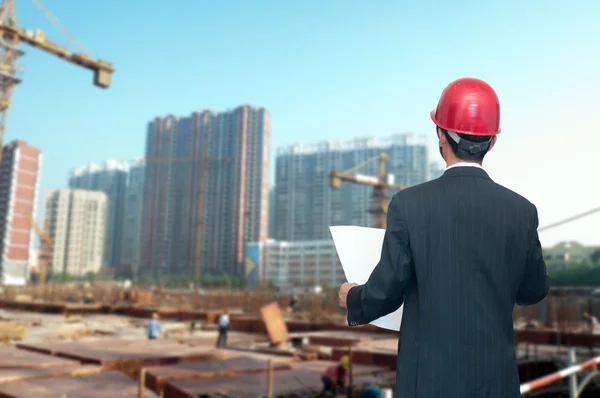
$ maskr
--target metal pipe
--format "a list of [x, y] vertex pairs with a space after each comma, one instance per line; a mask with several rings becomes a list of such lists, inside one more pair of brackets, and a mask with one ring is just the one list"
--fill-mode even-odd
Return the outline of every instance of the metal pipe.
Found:
[[352, 396], [353, 378], [353, 354], [352, 347], [353, 346], [349, 345], [348, 352], [349, 363], [348, 376], [348, 396]]
[[592, 382], [595, 378], [600, 376], [600, 372], [598, 371], [594, 371], [588, 375], [584, 378], [577, 391], [577, 398], [582, 393], [586, 386]]
[[[569, 380], [569, 384], [570, 398], [577, 398], [577, 389], [578, 391], [577, 382], [577, 377], [575, 373], [570, 376]], [[569, 350], [569, 365], [571, 366], [576, 365], [576, 354], [575, 349], [571, 348]]]
[[521, 384], [520, 391], [523, 395], [556, 382], [572, 375], [588, 369], [597, 367], [600, 362], [600, 356], [596, 357], [579, 364], [572, 366], [570, 366], [564, 369], [534, 380], [525, 384]]

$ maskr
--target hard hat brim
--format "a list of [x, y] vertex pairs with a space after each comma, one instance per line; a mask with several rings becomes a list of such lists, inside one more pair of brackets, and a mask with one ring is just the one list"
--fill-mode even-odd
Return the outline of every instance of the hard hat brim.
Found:
[[477, 133], [466, 131], [454, 129], [451, 129], [438, 122], [436, 118], [436, 110], [432, 110], [430, 113], [430, 116], [434, 124], [442, 129], [449, 131], [455, 132], [456, 133], [469, 135], [478, 136], [490, 136], [497, 135], [501, 133], [501, 129], [499, 128], [497, 132], [492, 134], [485, 134]]

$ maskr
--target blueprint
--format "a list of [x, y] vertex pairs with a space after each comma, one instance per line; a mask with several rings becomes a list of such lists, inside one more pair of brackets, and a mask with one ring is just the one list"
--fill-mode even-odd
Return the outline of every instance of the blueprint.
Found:
[[[345, 275], [348, 282], [352, 283], [365, 284], [380, 259], [385, 230], [381, 229], [352, 226], [335, 226], [329, 228]], [[399, 331], [402, 317], [402, 305], [398, 310], [374, 321], [371, 324], [378, 327], [392, 330]]]

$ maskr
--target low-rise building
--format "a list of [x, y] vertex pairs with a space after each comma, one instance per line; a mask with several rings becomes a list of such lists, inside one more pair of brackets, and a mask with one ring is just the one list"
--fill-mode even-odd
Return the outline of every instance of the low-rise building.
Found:
[[597, 266], [600, 265], [600, 252], [600, 246], [586, 246], [574, 241], [564, 241], [543, 250], [544, 254], [544, 259], [548, 268], [553, 269], [560, 269], [565, 267], [569, 263], [588, 263], [593, 266]]
[[253, 242], [246, 245], [246, 275], [250, 286], [255, 286], [259, 283], [272, 284], [278, 287], [295, 287], [336, 286], [346, 281], [334, 244], [332, 240], [304, 241], [284, 241], [268, 240], [262, 243]]
[[97, 273], [103, 265], [105, 231], [107, 223], [107, 210], [108, 198], [104, 192], [72, 189], [47, 190], [44, 200], [44, 212], [45, 224], [48, 229], [47, 233], [52, 242], [50, 257], [50, 263], [51, 271], [56, 274], [62, 272], [83, 278], [87, 273]]

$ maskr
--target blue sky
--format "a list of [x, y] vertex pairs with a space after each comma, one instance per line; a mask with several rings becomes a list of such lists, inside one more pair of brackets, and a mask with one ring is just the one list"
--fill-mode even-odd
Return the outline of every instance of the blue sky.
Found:
[[[371, 2], [352, 0], [304, 1], [198, 0], [130, 0], [74, 1], [44, 0], [45, 4], [94, 56], [113, 62], [116, 69], [112, 87], [105, 91], [92, 86], [92, 74], [26, 46], [24, 82], [16, 88], [8, 118], [6, 141], [21, 137], [44, 152], [42, 190], [64, 186], [71, 167], [107, 159], [127, 159], [143, 155], [146, 123], [157, 115], [186, 115], [196, 110], [210, 109], [219, 111], [245, 104], [268, 107], [272, 115], [272, 151], [285, 144], [412, 131], [431, 135], [432, 159], [438, 158], [429, 114], [445, 85], [456, 78], [466, 76], [482, 77], [495, 87], [501, 100], [503, 134], [484, 165], [495, 180], [528, 197], [538, 206], [541, 226], [600, 204], [596, 135], [600, 88], [597, 69], [600, 61], [600, 2], [556, 0], [502, 1], [380, 0]], [[544, 245], [568, 238], [600, 245], [599, 215], [541, 235]], [[16, 0], [17, 20], [23, 28], [44, 30], [49, 39], [68, 44], [29, 0]]]

